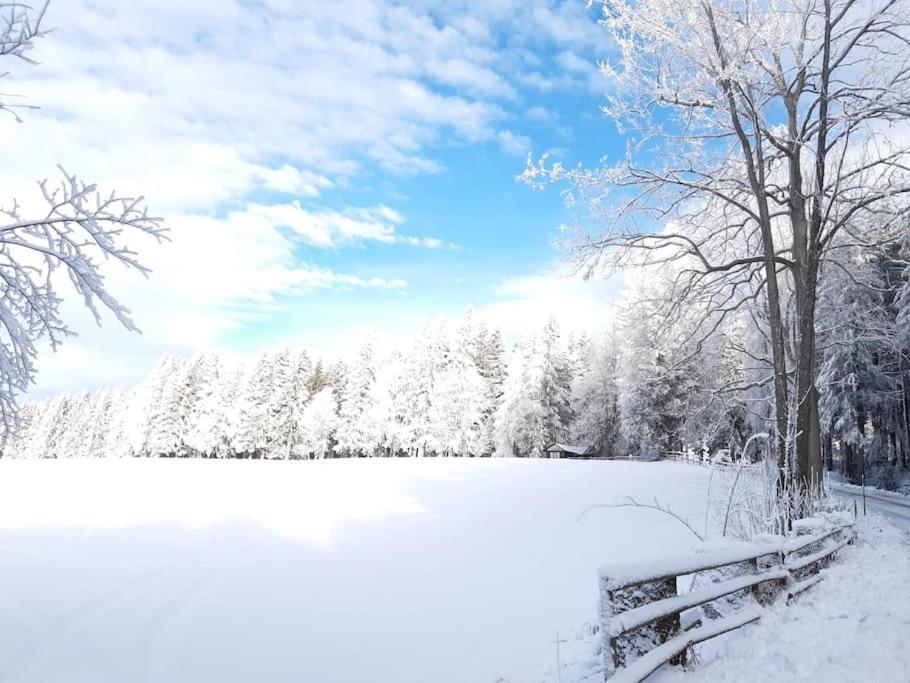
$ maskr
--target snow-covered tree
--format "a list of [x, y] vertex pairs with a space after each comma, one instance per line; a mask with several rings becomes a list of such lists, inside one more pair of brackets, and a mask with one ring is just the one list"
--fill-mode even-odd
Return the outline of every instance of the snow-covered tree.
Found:
[[597, 452], [605, 456], [617, 455], [620, 422], [617, 385], [618, 357], [612, 342], [595, 345], [585, 338], [574, 348], [574, 379], [572, 389], [572, 410], [574, 418], [571, 427], [570, 438], [573, 443], [593, 448]]
[[483, 376], [481, 366], [485, 340], [483, 331], [469, 312], [464, 318], [446, 349], [444, 357], [440, 359], [434, 377], [434, 386], [429, 416], [429, 441], [433, 450], [442, 455], [480, 455], [484, 447], [484, 428], [483, 421], [488, 405], [490, 387]]
[[409, 455], [424, 456], [432, 446], [430, 437], [432, 404], [435, 390], [438, 386], [436, 377], [449, 349], [441, 326], [427, 323], [423, 327], [404, 357], [393, 399], [394, 403], [392, 420], [398, 435], [397, 440]]
[[272, 383], [270, 393], [268, 420], [266, 429], [269, 435], [269, 448], [267, 457], [289, 459], [294, 451], [299, 437], [297, 429], [297, 418], [301, 402], [306, 400], [302, 382], [299, 378], [298, 359], [292, 357], [291, 351], [286, 348], [273, 354]]
[[536, 351], [534, 341], [528, 341], [523, 343], [515, 343], [509, 355], [507, 376], [503, 389], [503, 397], [495, 415], [495, 432], [496, 454], [500, 456], [541, 456], [545, 443], [543, 399], [541, 395], [542, 383], [538, 365], [531, 363]]
[[537, 349], [538, 353], [533, 358], [533, 362], [540, 364], [541, 395], [543, 403], [544, 435], [545, 447], [560, 439], [567, 437], [567, 429], [572, 420], [571, 394], [572, 376], [571, 362], [561, 340], [560, 332], [556, 320], [551, 318], [543, 329]]
[[266, 457], [271, 440], [276, 437], [268, 431], [272, 425], [272, 392], [274, 380], [274, 359], [271, 353], [261, 353], [246, 380], [240, 401], [238, 429], [233, 442], [234, 452], [250, 457]]
[[566, 352], [562, 347], [557, 325], [551, 319], [541, 333], [515, 346], [511, 354], [501, 402], [497, 410], [495, 420], [496, 449], [499, 455], [518, 455], [539, 457], [549, 445], [567, 436], [572, 417], [571, 396], [571, 368]]
[[233, 442], [240, 429], [240, 411], [239, 402], [244, 376], [244, 371], [242, 367], [238, 367], [231, 371], [222, 372], [217, 385], [211, 395], [212, 406], [203, 412], [210, 421], [206, 434], [206, 441], [213, 457], [220, 458], [233, 457], [235, 454]]
[[506, 355], [501, 333], [497, 328], [490, 332], [484, 329], [478, 366], [484, 385], [485, 400], [481, 420], [482, 437], [481, 452], [487, 455], [492, 454], [495, 448], [495, 414], [502, 400], [506, 371]]
[[332, 456], [334, 433], [338, 423], [337, 406], [334, 393], [331, 387], [324, 387], [311, 398], [301, 412], [300, 421], [301, 442], [296, 446], [299, 457], [320, 459]]
[[821, 444], [815, 375], [817, 367], [816, 312], [819, 289], [841, 240], [873, 249], [906, 235], [907, 196], [910, 192], [910, 138], [895, 133], [910, 117], [910, 78], [910, 0], [784, 0], [777, 2], [642, 0], [635, 2], [603, 0], [604, 21], [619, 55], [603, 69], [613, 84], [604, 117], [627, 135], [629, 153], [609, 167], [587, 170], [545, 162], [529, 166], [525, 177], [532, 183], [555, 180], [572, 184], [571, 205], [596, 221], [599, 231], [573, 241], [586, 272], [679, 261], [686, 263], [662, 312], [671, 314], [685, 307], [701, 307], [705, 320], [727, 316], [760, 300], [765, 308], [775, 411], [775, 442], [782, 479], [796, 475], [801, 485], [815, 485], [821, 473]]
[[133, 446], [133, 441], [130, 437], [130, 414], [131, 404], [136, 401], [136, 392], [116, 389], [110, 392], [110, 408], [111, 414], [108, 429], [105, 435], [102, 453], [104, 457], [127, 457], [136, 455]]
[[840, 269], [828, 278], [820, 306], [820, 319], [826, 323], [820, 336], [822, 347], [819, 387], [822, 427], [826, 439], [836, 439], [842, 452], [844, 473], [856, 482], [864, 478], [866, 461], [877, 467], [906, 464], [908, 449], [907, 412], [908, 346], [901, 330], [904, 301], [900, 293], [906, 286], [907, 254], [896, 244], [878, 254], [853, 250], [849, 268]]
[[214, 427], [220, 413], [227, 409], [217, 401], [222, 369], [220, 360], [216, 354], [200, 354], [191, 362], [183, 383], [183, 390], [180, 399], [181, 423], [178, 428], [180, 429], [180, 440], [185, 447], [187, 454], [207, 456], [213, 454], [218, 444]]
[[[0, 441], [16, 426], [18, 412], [17, 397], [33, 383], [36, 375], [35, 360], [39, 341], [48, 343], [54, 350], [73, 332], [62, 318], [62, 283], [68, 280], [77, 295], [100, 323], [102, 310], [107, 310], [129, 330], [137, 329], [128, 310], [107, 287], [100, 264], [113, 261], [131, 269], [148, 272], [126, 241], [140, 234], [160, 239], [165, 235], [160, 219], [148, 215], [141, 199], [103, 192], [61, 170], [58, 182], [40, 181], [37, 196], [21, 202], [9, 197], [0, 200], [0, 321]], [[50, 33], [44, 26], [46, 5], [34, 7], [23, 3], [4, 3], [0, 32], [0, 80], [13, 66], [38, 64], [29, 56], [38, 40]], [[8, 114], [19, 121], [22, 108], [0, 93], [0, 115]]]
[[338, 427], [336, 435], [335, 451], [340, 454], [373, 456], [378, 445], [379, 437], [378, 426], [373, 419], [372, 409], [375, 398], [374, 392], [377, 373], [375, 352], [372, 343], [368, 342], [360, 350], [355, 361], [349, 369], [341, 395]]

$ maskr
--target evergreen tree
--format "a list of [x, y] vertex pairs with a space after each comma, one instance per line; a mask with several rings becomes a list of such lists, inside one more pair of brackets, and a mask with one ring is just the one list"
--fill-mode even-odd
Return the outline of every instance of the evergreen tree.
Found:
[[373, 455], [378, 443], [378, 427], [372, 420], [371, 410], [374, 400], [374, 388], [376, 381], [375, 355], [372, 343], [368, 342], [360, 349], [356, 361], [349, 370], [341, 396], [338, 428], [336, 437], [337, 442], [334, 448], [336, 452], [346, 455]]
[[576, 444], [587, 447], [604, 456], [615, 455], [619, 432], [619, 421], [617, 374], [617, 357], [613, 347], [606, 344], [595, 347], [589, 340], [576, 345], [574, 362], [575, 374], [572, 391], [572, 403], [574, 419], [571, 430], [571, 440]]
[[233, 447], [238, 456], [259, 458], [266, 456], [270, 443], [271, 411], [272, 407], [271, 394], [274, 381], [274, 367], [273, 358], [270, 353], [262, 352], [246, 380], [240, 403], [238, 426], [233, 443]]
[[337, 405], [334, 393], [331, 387], [326, 386], [313, 395], [302, 411], [300, 420], [301, 424], [301, 441], [297, 447], [298, 457], [321, 459], [327, 457], [331, 454], [334, 444], [334, 433], [338, 422]]

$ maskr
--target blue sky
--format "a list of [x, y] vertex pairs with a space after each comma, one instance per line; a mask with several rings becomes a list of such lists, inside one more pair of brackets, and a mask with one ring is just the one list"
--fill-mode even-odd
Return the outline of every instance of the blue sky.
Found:
[[0, 121], [0, 143], [23, 163], [3, 172], [3, 185], [25, 204], [35, 195], [34, 180], [52, 175], [58, 163], [101, 185], [146, 196], [152, 211], [166, 217], [174, 241], [167, 245], [135, 244], [155, 273], [148, 281], [115, 270], [108, 274], [111, 287], [133, 311], [144, 335], [127, 335], [111, 321], [97, 329], [75, 303], [66, 308], [81, 337], [42, 361], [38, 393], [136, 382], [163, 352], [187, 354], [206, 348], [242, 355], [264, 347], [299, 344], [330, 355], [354, 349], [368, 333], [391, 344], [416, 332], [423, 319], [457, 315], [469, 305], [513, 338], [554, 313], [567, 328], [598, 329], [606, 319], [616, 283], [580, 283], [565, 276], [564, 256], [552, 246], [562, 224], [570, 220], [557, 187], [538, 192], [514, 180], [530, 151], [535, 157], [548, 151], [563, 162], [592, 164], [623, 149], [624, 142], [597, 111], [608, 87], [595, 63], [611, 55], [608, 38], [584, 0], [411, 1], [358, 0], [348, 3], [290, 0], [135, 0], [54, 0], [47, 21], [57, 29], [35, 51], [39, 67], [19, 66], [5, 86], [41, 105], [22, 125]]

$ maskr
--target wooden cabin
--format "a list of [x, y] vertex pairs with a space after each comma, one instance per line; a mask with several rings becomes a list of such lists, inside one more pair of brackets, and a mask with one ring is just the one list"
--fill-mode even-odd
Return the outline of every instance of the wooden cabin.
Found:
[[596, 457], [597, 454], [591, 446], [586, 446], [558, 443], [554, 443], [546, 448], [545, 452], [550, 459], [575, 458], [583, 458]]

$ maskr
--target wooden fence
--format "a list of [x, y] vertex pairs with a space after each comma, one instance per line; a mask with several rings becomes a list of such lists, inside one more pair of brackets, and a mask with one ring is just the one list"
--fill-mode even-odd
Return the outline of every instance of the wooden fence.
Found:
[[[638, 683], [666, 663], [683, 664], [689, 647], [758, 620], [763, 612], [761, 606], [770, 604], [784, 593], [788, 602], [823, 579], [820, 569], [854, 538], [853, 524], [848, 524], [774, 544], [748, 544], [731, 550], [700, 552], [665, 560], [659, 565], [612, 564], [600, 569], [601, 607], [605, 680], [611, 683]], [[743, 596], [745, 605], [733, 613], [716, 619], [698, 619], [683, 625], [682, 614], [688, 610], [735, 594]], [[715, 569], [721, 580], [680, 595], [676, 578]], [[703, 612], [718, 614], [716, 610], [708, 609]]]
[[707, 466], [711, 465], [711, 458], [705, 456], [701, 453], [695, 452], [690, 453], [674, 451], [667, 451], [659, 453], [659, 459]]

